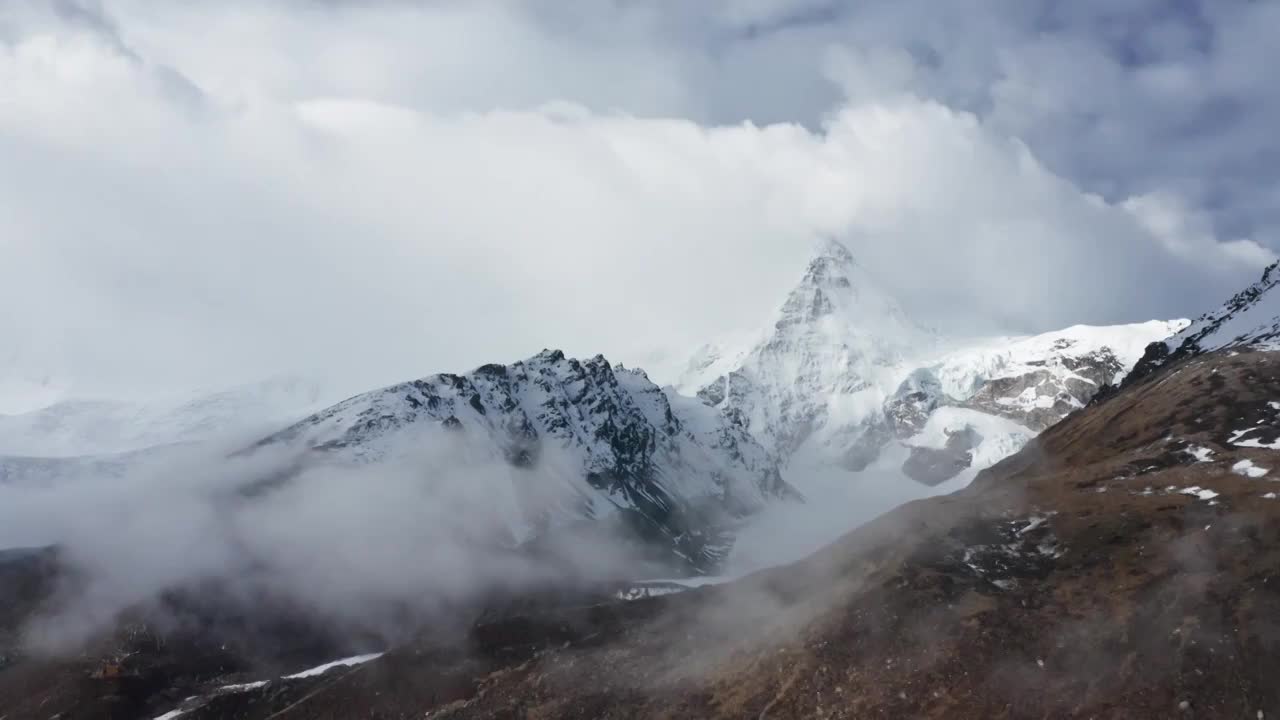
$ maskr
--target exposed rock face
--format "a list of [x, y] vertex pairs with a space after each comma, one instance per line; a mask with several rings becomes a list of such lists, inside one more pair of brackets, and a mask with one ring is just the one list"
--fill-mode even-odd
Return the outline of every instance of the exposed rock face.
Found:
[[570, 507], [522, 507], [525, 517], [512, 519], [513, 527], [536, 528], [622, 513], [650, 542], [665, 546], [693, 570], [712, 569], [731, 541], [726, 531], [733, 521], [762, 509], [765, 503], [795, 495], [782, 479], [774, 458], [742, 427], [702, 404], [656, 387], [642, 371], [612, 366], [600, 355], [582, 362], [550, 350], [514, 365], [486, 365], [467, 375], [442, 374], [357, 396], [308, 418], [261, 443], [300, 443], [317, 451], [311, 461], [376, 462], [412, 449], [428, 433], [445, 430], [483, 439], [502, 460], [533, 475], [545, 471], [543, 456], [550, 450], [580, 478]]
[[972, 396], [963, 402], [963, 406], [1015, 419], [1036, 430], [1043, 430], [1084, 404], [1075, 394], [1084, 395], [1086, 401], [1093, 386], [1072, 378], [1063, 383], [1055, 383], [1056, 378], [1046, 371], [1035, 371], [1021, 376], [992, 379]]
[[930, 370], [922, 368], [911, 373], [885, 402], [884, 409], [886, 420], [891, 428], [895, 437], [900, 440], [905, 440], [917, 434], [923, 429], [934, 410], [941, 405], [951, 404], [955, 401], [945, 394], [940, 381]]
[[1070, 378], [1060, 381], [1047, 371], [1036, 371], [1021, 376], [992, 379], [971, 397], [963, 402], [962, 406], [1014, 419], [1035, 430], [1041, 431], [1060, 420], [1071, 412], [1083, 406], [1098, 386], [1076, 378]]

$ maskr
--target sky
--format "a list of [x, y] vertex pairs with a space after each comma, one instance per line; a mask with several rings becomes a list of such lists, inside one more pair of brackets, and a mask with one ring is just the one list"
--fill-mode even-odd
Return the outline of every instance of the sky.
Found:
[[691, 350], [717, 335], [761, 326], [799, 277], [816, 238], [841, 239], [918, 320], [951, 334], [1043, 332], [1077, 323], [1109, 323], [1197, 315], [1252, 280], [1280, 249], [1280, 88], [1269, 69], [1280, 66], [1280, 3], [1219, 0], [743, 1], [601, 3], [295, 0], [176, 3], [159, 0], [11, 0], [0, 4], [0, 305], [0, 380], [47, 380], [71, 394], [127, 397], [235, 384], [288, 372], [324, 376], [354, 391], [411, 377], [524, 358], [547, 346], [634, 364]]

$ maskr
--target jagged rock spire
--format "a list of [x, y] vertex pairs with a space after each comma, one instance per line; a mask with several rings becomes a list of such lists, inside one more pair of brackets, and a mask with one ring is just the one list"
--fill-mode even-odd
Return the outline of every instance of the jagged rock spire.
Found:
[[908, 353], [923, 346], [928, 337], [857, 261], [851, 251], [836, 239], [820, 239], [802, 277], [781, 306], [771, 332], [744, 354], [735, 366], [720, 369], [724, 374], [699, 389], [699, 397], [736, 417], [782, 457], [788, 456], [815, 434], [847, 436], [840, 443], [853, 442], [862, 434], [861, 420], [847, 416], [851, 407], [876, 406], [880, 399], [862, 396], [878, 393], [880, 375], [891, 372]]
[[847, 247], [835, 239], [823, 238], [815, 244], [815, 252], [800, 281], [791, 291], [780, 309], [775, 326], [775, 342], [783, 335], [812, 334], [811, 341], [851, 347], [870, 362], [883, 364], [900, 358], [907, 349], [920, 346], [927, 333], [912, 321], [894, 298], [881, 288], [880, 283], [859, 263]]

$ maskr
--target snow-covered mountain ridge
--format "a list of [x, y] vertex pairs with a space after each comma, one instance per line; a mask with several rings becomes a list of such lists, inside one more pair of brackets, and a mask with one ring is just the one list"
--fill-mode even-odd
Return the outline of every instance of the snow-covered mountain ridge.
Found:
[[[823, 240], [795, 289], [787, 296], [769, 329], [738, 345], [703, 347], [691, 360], [676, 386], [741, 423], [784, 461], [798, 454], [820, 456], [848, 471], [860, 472], [875, 462], [887, 444], [895, 441], [920, 450], [949, 450], [949, 457], [907, 463], [903, 468], [922, 482], [933, 484], [952, 476], [931, 471], [926, 478], [911, 468], [967, 468], [975, 457], [993, 462], [1086, 403], [1098, 390], [1123, 378], [1149, 344], [1181, 330], [1187, 323], [1181, 320], [1098, 327], [1080, 325], [1039, 335], [968, 340], [947, 339], [915, 323], [839, 242]], [[1014, 423], [979, 423], [1001, 435], [988, 439], [960, 424], [922, 435], [939, 408], [967, 409]], [[998, 453], [978, 448], [987, 439], [1002, 450]], [[948, 418], [973, 417], [952, 413]]]
[[898, 437], [911, 437], [927, 419], [926, 408], [944, 406], [966, 407], [1013, 420], [1039, 432], [1085, 404], [1104, 385], [1118, 383], [1141, 356], [1144, 348], [1153, 340], [1170, 336], [1187, 325], [1185, 319], [1110, 326], [1077, 326], [1038, 335], [973, 341], [912, 372], [886, 404], [886, 411]]
[[727, 549], [732, 525], [774, 501], [796, 496], [782, 479], [776, 461], [744, 428], [699, 402], [654, 385], [642, 371], [613, 366], [600, 355], [581, 362], [558, 351], [550, 350], [511, 365], [485, 365], [466, 375], [441, 374], [359, 395], [311, 416], [262, 442], [263, 446], [290, 442], [310, 449], [313, 462], [378, 463], [410, 449], [432, 433], [461, 432], [490, 446], [496, 459], [528, 472], [527, 482], [557, 482], [572, 490], [570, 502], [526, 504], [518, 509], [526, 526], [543, 529], [576, 521], [620, 516], [649, 541], [664, 547], [694, 570], [710, 570]]
[[821, 444], [837, 449], [842, 464], [859, 470], [874, 458], [878, 429], [870, 423], [909, 356], [934, 347], [935, 335], [913, 323], [894, 300], [884, 292], [844, 246], [828, 240], [821, 245], [801, 279], [782, 305], [769, 331], [750, 347], [721, 352], [706, 348], [691, 363], [678, 387], [743, 424], [771, 451], [786, 459], [808, 444]]
[[1273, 263], [1264, 270], [1260, 279], [1231, 297], [1220, 307], [1202, 315], [1179, 332], [1160, 342], [1149, 344], [1132, 372], [1131, 382], [1147, 376], [1158, 368], [1186, 358], [1217, 350], [1235, 348], [1248, 348], [1258, 350], [1280, 350], [1280, 293], [1271, 292], [1280, 281], [1280, 263]]

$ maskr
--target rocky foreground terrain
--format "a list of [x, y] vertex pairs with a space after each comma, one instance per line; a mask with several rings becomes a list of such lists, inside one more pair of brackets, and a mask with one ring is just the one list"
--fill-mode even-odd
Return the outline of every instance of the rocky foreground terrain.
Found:
[[316, 674], [286, 679], [319, 659], [319, 647], [267, 672], [206, 644], [199, 652], [154, 629], [111, 637], [113, 655], [86, 654], [70, 659], [18, 659], [0, 672], [0, 704], [8, 720], [23, 718], [234, 718], [454, 718], [1275, 717], [1280, 707], [1280, 499], [1280, 454], [1280, 355], [1238, 347], [1195, 356], [1158, 370], [1048, 429], [1022, 451], [985, 472], [964, 492], [904, 505], [801, 562], [728, 583], [635, 600], [608, 600], [581, 592], [505, 608], [472, 620], [464, 633], [429, 632], [377, 655], [363, 654]]

